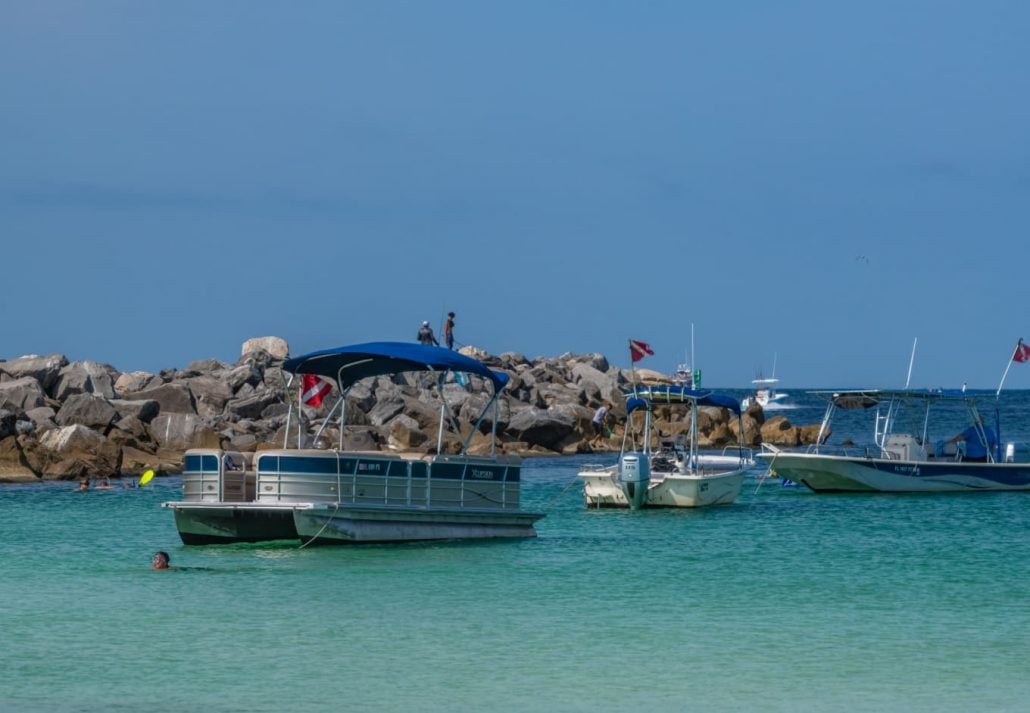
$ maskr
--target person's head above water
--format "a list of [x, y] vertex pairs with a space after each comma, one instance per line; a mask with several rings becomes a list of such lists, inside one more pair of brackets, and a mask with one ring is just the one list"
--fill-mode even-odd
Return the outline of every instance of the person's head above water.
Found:
[[152, 569], [168, 569], [170, 566], [170, 558], [167, 552], [162, 551], [158, 551], [153, 554], [151, 561]]

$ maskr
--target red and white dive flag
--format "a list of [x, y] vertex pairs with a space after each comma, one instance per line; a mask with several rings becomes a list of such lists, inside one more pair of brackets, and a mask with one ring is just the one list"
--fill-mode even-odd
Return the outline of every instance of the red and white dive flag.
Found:
[[631, 359], [634, 363], [649, 355], [653, 355], [654, 353], [649, 344], [645, 342], [636, 340], [629, 340]]
[[310, 406], [316, 407], [321, 405], [323, 400], [330, 392], [332, 388], [331, 384], [320, 377], [312, 374], [304, 374], [302, 382], [302, 402]]
[[1012, 359], [1012, 361], [1021, 363], [1030, 361], [1030, 345], [1024, 344], [1022, 338], [1020, 338], [1016, 346]]

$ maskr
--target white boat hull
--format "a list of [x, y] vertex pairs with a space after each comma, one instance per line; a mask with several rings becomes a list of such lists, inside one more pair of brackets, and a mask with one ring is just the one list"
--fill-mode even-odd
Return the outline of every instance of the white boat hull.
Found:
[[294, 521], [298, 535], [307, 543], [320, 543], [325, 544], [406, 542], [428, 540], [514, 538], [536, 537], [533, 523], [543, 515], [533, 513], [456, 510], [449, 512], [438, 510], [388, 508], [384, 507], [337, 507], [325, 504], [294, 510]]
[[1030, 490], [1030, 463], [976, 463], [953, 461], [918, 461], [800, 453], [779, 453], [761, 454], [757, 457], [768, 463], [776, 475], [804, 485], [815, 492], [953, 492]]
[[[665, 507], [684, 508], [703, 507], [733, 503], [739, 495], [745, 476], [745, 468], [731, 471], [695, 474], [665, 473], [652, 473], [642, 507], [649, 508]], [[629, 508], [630, 504], [618, 479], [617, 469], [613, 467], [602, 470], [587, 470], [579, 473], [578, 477], [583, 480], [585, 501], [588, 508], [611, 507]]]

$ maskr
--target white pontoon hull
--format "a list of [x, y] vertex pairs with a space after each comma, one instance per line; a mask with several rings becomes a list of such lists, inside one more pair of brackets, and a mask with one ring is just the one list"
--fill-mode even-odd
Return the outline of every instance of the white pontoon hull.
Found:
[[375, 507], [337, 509], [330, 505], [320, 504], [310, 508], [296, 510], [294, 516], [297, 531], [302, 540], [324, 543], [375, 543], [459, 539], [525, 538], [537, 536], [533, 524], [542, 515], [521, 512], [505, 513], [466, 510], [449, 512]]

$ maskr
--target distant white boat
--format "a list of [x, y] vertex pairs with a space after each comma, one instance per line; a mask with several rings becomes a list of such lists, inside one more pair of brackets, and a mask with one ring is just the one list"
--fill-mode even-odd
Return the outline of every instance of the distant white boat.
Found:
[[774, 354], [772, 377], [765, 378], [760, 374], [751, 382], [754, 386], [754, 394], [742, 399], [742, 409], [747, 410], [754, 403], [758, 403], [765, 410], [771, 410], [795, 408], [785, 403], [790, 394], [776, 391], [776, 386], [779, 382], [775, 375], [776, 371], [776, 358]]

